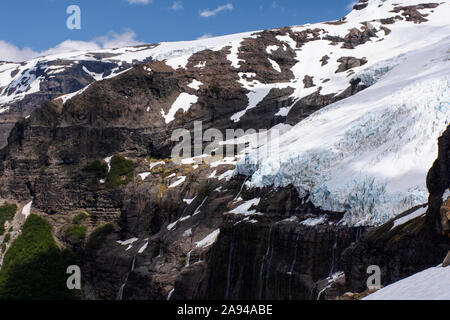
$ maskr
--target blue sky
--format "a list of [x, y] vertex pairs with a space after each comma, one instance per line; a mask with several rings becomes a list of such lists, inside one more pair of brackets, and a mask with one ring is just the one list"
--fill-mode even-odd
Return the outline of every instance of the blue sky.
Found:
[[[162, 41], [190, 40], [205, 36], [215, 36], [234, 33], [337, 19], [348, 13], [350, 0], [230, 0], [13, 0], [3, 2], [0, 14], [0, 60], [21, 60], [58, 46], [66, 40], [65, 46], [83, 47], [87, 45], [94, 44], [100, 47], [144, 43], [154, 43]], [[69, 16], [66, 12], [67, 6], [75, 4], [81, 8], [81, 30], [68, 30], [65, 22]], [[67, 42], [67, 40], [83, 42]]]

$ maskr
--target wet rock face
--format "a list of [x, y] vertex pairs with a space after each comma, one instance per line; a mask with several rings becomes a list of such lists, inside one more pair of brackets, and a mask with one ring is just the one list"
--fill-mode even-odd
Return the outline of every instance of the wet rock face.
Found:
[[[8, 136], [11, 130], [16, 122], [31, 114], [34, 109], [46, 102], [64, 94], [75, 92], [85, 87], [96, 80], [92, 74], [101, 74], [106, 77], [114, 70], [123, 70], [131, 66], [123, 62], [120, 67], [117, 63], [98, 61], [82, 61], [75, 63], [69, 61], [59, 60], [50, 62], [36, 64], [35, 70], [30, 72], [30, 75], [43, 79], [40, 84], [39, 92], [26, 95], [23, 99], [16, 100], [1, 107], [9, 107], [8, 111], [0, 116], [0, 149], [6, 145]], [[19, 87], [11, 87], [6, 89], [8, 96], [15, 94]], [[15, 72], [19, 72], [19, 68], [12, 73], [13, 77]], [[54, 71], [44, 72], [48, 68]], [[29, 86], [25, 93], [30, 90]], [[87, 72], [84, 70], [88, 70], [91, 74]]]
[[207, 297], [213, 299], [270, 299], [281, 300], [316, 299], [318, 294], [318, 282], [343, 268], [339, 257], [344, 248], [356, 239], [356, 231], [344, 228], [316, 226], [312, 227], [285, 222], [270, 225], [250, 224], [229, 225], [222, 229], [221, 236], [211, 254], [211, 260], [208, 275], [203, 284], [205, 293], [197, 297]]
[[255, 191], [245, 191], [241, 195], [245, 200], [260, 196], [263, 200], [254, 208], [259, 214], [245, 218], [220, 210], [220, 236], [205, 256], [194, 254], [190, 256], [192, 266], [184, 267], [175, 282], [172, 299], [316, 299], [319, 291], [318, 282], [341, 269], [340, 254], [349, 244], [357, 239], [361, 230], [329, 225], [309, 226], [298, 222], [320, 215], [328, 217], [331, 224], [341, 219], [342, 214], [321, 211], [308, 203], [302, 204], [295, 190], [290, 187], [276, 191], [265, 190]]

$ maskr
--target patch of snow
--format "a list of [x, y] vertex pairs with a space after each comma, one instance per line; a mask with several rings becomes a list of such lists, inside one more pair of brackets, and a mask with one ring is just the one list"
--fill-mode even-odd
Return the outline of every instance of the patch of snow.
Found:
[[150, 175], [152, 174], [149, 172], [142, 172], [144, 173], [140, 173], [139, 176], [140, 176], [142, 181], [143, 181]]
[[268, 54], [272, 54], [273, 52], [278, 50], [279, 48], [279, 46], [275, 45], [269, 45], [266, 49], [266, 51]]
[[450, 300], [450, 267], [443, 268], [442, 266], [437, 266], [423, 271], [401, 280], [383, 288], [362, 299], [364, 300]]
[[138, 253], [141, 254], [147, 249], [149, 243], [148, 239], [145, 244], [138, 250]]
[[192, 236], [192, 228], [190, 228], [186, 230], [183, 232], [183, 237], [188, 237]]
[[127, 245], [131, 245], [135, 242], [139, 240], [139, 239], [134, 237], [129, 239], [128, 240], [122, 241], [121, 240], [117, 241], [117, 243], [123, 246]]
[[195, 197], [191, 199], [183, 199], [183, 202], [187, 203], [189, 205], [198, 197]]
[[268, 59], [271, 64], [273, 68], [274, 69], [279, 72], [281, 73], [282, 71], [278, 63], [275, 61], [269, 58], [270, 59]]
[[227, 182], [228, 181], [233, 177], [234, 171], [235, 170], [229, 170], [225, 172], [218, 177], [218, 180], [224, 180], [224, 178]]
[[196, 247], [199, 248], [205, 248], [210, 246], [215, 243], [220, 233], [220, 229], [217, 229], [208, 235], [202, 240], [198, 242], [196, 242]]
[[232, 67], [239, 69], [240, 67], [240, 63], [242, 62], [246, 62], [243, 60], [238, 58], [239, 49], [243, 40], [244, 39], [238, 39], [240, 40], [233, 41], [231, 45], [230, 54], [227, 55], [227, 59], [232, 62], [231, 63]]
[[217, 173], [217, 170], [214, 170], [210, 175], [208, 178], [209, 179], [211, 179], [215, 177]]
[[322, 217], [313, 218], [309, 218], [301, 222], [302, 225], [310, 226], [314, 226], [325, 223], [327, 219], [326, 216], [320, 216]]
[[283, 220], [280, 222], [298, 222], [298, 220], [299, 220], [297, 216], [293, 216], [291, 217]]
[[168, 113], [166, 114], [163, 109], [161, 109], [161, 113], [166, 123], [167, 124], [175, 120], [175, 115], [177, 111], [181, 109], [185, 112], [187, 112], [193, 104], [197, 103], [198, 99], [198, 97], [194, 95], [191, 95], [187, 93], [181, 93], [171, 107]]
[[257, 213], [256, 210], [250, 210], [250, 208], [255, 207], [259, 205], [261, 199], [260, 198], [256, 198], [244, 202], [244, 203], [240, 205], [234, 209], [230, 211], [230, 213], [238, 215], [250, 216], [253, 215], [262, 215], [261, 213]]
[[31, 213], [31, 209], [33, 201], [31, 201], [25, 205], [22, 210], [22, 215], [23, 215], [27, 218], [30, 214]]
[[204, 68], [206, 65], [206, 61], [202, 61], [204, 62], [199, 62], [198, 64], [193, 67], [197, 68]]
[[172, 184], [168, 187], [169, 189], [174, 188], [182, 184], [186, 181], [186, 176], [183, 176], [178, 179], [180, 180], [178, 180]]
[[394, 224], [391, 229], [392, 230], [399, 226], [404, 224], [418, 217], [424, 216], [426, 214], [428, 207], [428, 206], [417, 209], [416, 211], [415, 211], [403, 217], [394, 220]]
[[203, 83], [195, 79], [191, 82], [191, 83], [187, 85], [189, 87], [195, 90], [199, 90], [199, 89], [203, 84]]
[[289, 45], [292, 49], [296, 49], [297, 47], [297, 43], [291, 38], [289, 34], [282, 36], [279, 35], [275, 37], [280, 41], [285, 43]]
[[104, 73], [100, 74], [93, 72], [89, 71], [85, 66], [82, 67], [83, 71], [90, 75], [92, 77], [97, 81], [99, 81], [103, 79], [103, 74]]
[[157, 166], [161, 165], [165, 165], [165, 162], [163, 161], [158, 161], [160, 162], [155, 162], [150, 164], [150, 169], [152, 169]]

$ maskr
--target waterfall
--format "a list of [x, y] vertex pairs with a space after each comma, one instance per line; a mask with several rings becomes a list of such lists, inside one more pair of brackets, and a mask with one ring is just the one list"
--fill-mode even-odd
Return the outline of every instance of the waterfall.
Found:
[[191, 254], [193, 250], [193, 249], [189, 251], [186, 256], [186, 262], [185, 267], [189, 267], [190, 263]]
[[234, 199], [232, 200], [235, 201], [238, 199], [242, 192], [245, 185], [245, 184], [249, 178], [248, 176], [244, 181], [238, 193]]
[[126, 284], [126, 280], [125, 283], [122, 284], [117, 295], [116, 300], [120, 301], [123, 300], [123, 294], [124, 288]]
[[265, 266], [268, 257], [269, 257], [271, 245], [271, 237], [272, 233], [273, 225], [271, 225], [269, 231], [267, 248], [266, 252], [261, 262], [260, 274], [259, 275], [260, 288], [259, 299], [262, 300], [264, 285], [263, 286], [264, 283], [263, 278]]
[[356, 231], [356, 235], [355, 240], [357, 242], [361, 240], [362, 238], [363, 233], [364, 231], [364, 227], [357, 227]]
[[332, 248], [331, 263], [329, 275], [331, 277], [333, 274], [335, 270], [336, 264], [337, 250], [338, 232], [339, 231], [336, 231], [335, 236], [335, 240]]
[[290, 269], [288, 273], [289, 277], [288, 295], [288, 299], [291, 300], [292, 300], [292, 276], [296, 262], [297, 258], [298, 241], [300, 236], [300, 233], [298, 233], [296, 239], [294, 249], [294, 257], [290, 267]]
[[173, 290], [169, 290], [171, 291], [169, 292], [167, 297], [167, 301], [170, 300], [175, 290], [175, 288], [171, 289]]
[[330, 287], [329, 285], [327, 286], [326, 286], [321, 290], [319, 292], [317, 298], [317, 300], [320, 300], [321, 295], [324, 291]]
[[227, 279], [227, 284], [226, 289], [225, 300], [229, 300], [230, 298], [231, 285], [232, 269], [232, 260], [234, 252], [234, 244], [235, 232], [235, 228], [233, 225], [232, 232], [232, 236], [230, 244], [229, 255], [228, 260]]
[[125, 287], [130, 273], [135, 270], [136, 260], [136, 255], [134, 255], [132, 262], [130, 271], [127, 275], [124, 282], [119, 289], [119, 290], [116, 296], [116, 300], [120, 301], [123, 300], [123, 295], [124, 289]]
[[134, 271], [135, 270], [136, 258], [136, 254], [133, 258], [132, 264], [131, 271]]

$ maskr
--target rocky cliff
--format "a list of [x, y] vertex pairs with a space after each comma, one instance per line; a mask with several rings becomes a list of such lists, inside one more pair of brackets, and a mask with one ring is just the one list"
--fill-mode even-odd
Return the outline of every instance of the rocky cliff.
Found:
[[[50, 57], [18, 65], [2, 64], [0, 73], [12, 78], [0, 83], [3, 132], [9, 135], [6, 146], [0, 151], [0, 199], [17, 203], [20, 209], [27, 203], [32, 211], [49, 221], [58, 246], [71, 250], [82, 270], [84, 299], [330, 299], [350, 289], [363, 290], [367, 263], [382, 265], [385, 284], [433, 264], [448, 247], [446, 213], [441, 197], [448, 187], [448, 132], [441, 138], [439, 158], [428, 176], [430, 199], [426, 219], [420, 217], [393, 229], [394, 221], [365, 233], [372, 226], [345, 224], [343, 219], [346, 212], [327, 210], [313, 204], [312, 195], [291, 184], [253, 188], [249, 185], [250, 175], [237, 174], [236, 165], [248, 152], [237, 139], [228, 143], [237, 151], [225, 159], [214, 154], [202, 155], [209, 141], [201, 141], [200, 154], [190, 155], [180, 164], [170, 157], [177, 142], [171, 139], [174, 130], [185, 129], [195, 137], [195, 123], [201, 122], [203, 131], [214, 128], [225, 134], [228, 129], [263, 130], [278, 128], [288, 130], [330, 104], [331, 111], [348, 97], [356, 97], [375, 84], [421, 42], [412, 40], [435, 27], [431, 43], [448, 40], [439, 28], [449, 4], [418, 4], [403, 6], [393, 3], [360, 1], [350, 15], [337, 21], [255, 32], [184, 43], [164, 44], [77, 54], [65, 61]], [[412, 37], [397, 38], [406, 28]], [[416, 207], [398, 217], [406, 216], [420, 209]], [[212, 161], [198, 161], [203, 155]]]

